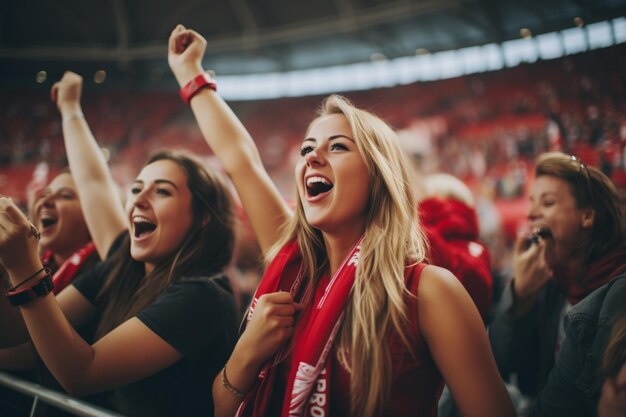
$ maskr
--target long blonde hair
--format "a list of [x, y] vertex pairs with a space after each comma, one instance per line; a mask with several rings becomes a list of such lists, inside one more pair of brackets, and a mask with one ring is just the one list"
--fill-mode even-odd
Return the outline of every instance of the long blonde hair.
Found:
[[[389, 346], [381, 342], [394, 329], [409, 348], [408, 321], [405, 298], [408, 292], [405, 285], [404, 270], [407, 265], [421, 261], [425, 258], [426, 243], [418, 223], [416, 205], [412, 192], [408, 164], [397, 142], [395, 133], [383, 120], [368, 112], [355, 107], [346, 99], [340, 96], [333, 95], [324, 100], [318, 112], [318, 117], [334, 114], [342, 114], [348, 120], [358, 149], [368, 169], [370, 184], [365, 235], [362, 245], [353, 288], [341, 332], [338, 339], [338, 358], [351, 374], [351, 394], [352, 414], [367, 417], [379, 414], [388, 397], [391, 380], [392, 361]], [[286, 226], [283, 238], [270, 252], [271, 257], [289, 240], [297, 239], [303, 258], [309, 285], [313, 287], [329, 265], [321, 231], [314, 228], [307, 222], [301, 202], [298, 198], [295, 216]]]

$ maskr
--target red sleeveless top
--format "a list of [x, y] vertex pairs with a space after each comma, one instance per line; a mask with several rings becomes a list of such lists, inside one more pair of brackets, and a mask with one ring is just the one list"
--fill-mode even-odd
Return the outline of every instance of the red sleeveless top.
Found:
[[[438, 400], [443, 388], [443, 379], [436, 366], [419, 328], [417, 298], [406, 296], [405, 300], [411, 325], [409, 335], [414, 354], [413, 356], [396, 333], [387, 338], [391, 346], [393, 370], [389, 397], [381, 416], [410, 417], [436, 416]], [[332, 361], [329, 391], [330, 403], [330, 417], [339, 417], [350, 416], [350, 376], [337, 359], [335, 348], [328, 356]], [[290, 360], [286, 359], [280, 363], [268, 415], [279, 415], [288, 376]], [[418, 294], [419, 279], [426, 264], [421, 263], [406, 269], [405, 274], [407, 288], [413, 296]], [[323, 294], [327, 277], [323, 277], [316, 290], [315, 299], [309, 306], [316, 305]], [[303, 314], [302, 320], [306, 320], [307, 314]]]

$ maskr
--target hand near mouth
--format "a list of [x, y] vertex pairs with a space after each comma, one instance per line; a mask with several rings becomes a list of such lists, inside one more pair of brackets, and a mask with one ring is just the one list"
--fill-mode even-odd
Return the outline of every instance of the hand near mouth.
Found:
[[527, 239], [528, 246], [539, 243], [539, 241], [551, 237], [551, 232], [550, 230], [546, 228], [537, 227], [533, 229], [531, 234]]
[[[529, 310], [533, 306], [537, 295], [552, 277], [552, 270], [548, 264], [545, 256], [547, 245], [546, 241], [538, 232], [532, 236], [538, 236], [536, 240], [530, 239], [526, 236], [519, 236], [516, 242], [514, 256], [514, 280], [512, 284], [515, 298], [514, 307], [516, 314], [523, 314]], [[529, 244], [529, 240], [533, 240], [533, 244]]]

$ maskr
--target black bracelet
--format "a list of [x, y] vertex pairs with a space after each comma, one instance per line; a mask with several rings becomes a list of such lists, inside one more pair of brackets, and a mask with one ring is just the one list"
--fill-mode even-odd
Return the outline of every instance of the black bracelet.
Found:
[[32, 301], [36, 298], [44, 297], [54, 289], [54, 285], [50, 273], [50, 269], [46, 268], [45, 270], [46, 274], [36, 283], [33, 286], [18, 290], [17, 291], [12, 289], [6, 292], [6, 296], [9, 302], [14, 306], [22, 306]]
[[21, 286], [38, 275], [42, 272], [46, 270], [45, 266], [44, 268], [43, 266], [42, 268], [21, 282], [15, 286], [8, 289], [7, 292], [13, 292], [19, 288]]

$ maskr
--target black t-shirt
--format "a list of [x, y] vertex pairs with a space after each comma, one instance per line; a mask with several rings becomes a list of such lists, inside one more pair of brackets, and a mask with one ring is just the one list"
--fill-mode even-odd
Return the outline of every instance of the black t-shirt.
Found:
[[[213, 416], [214, 411], [211, 390], [213, 380], [228, 358], [237, 339], [238, 314], [228, 280], [222, 273], [213, 276], [185, 277], [171, 284], [169, 288], [150, 305], [138, 313], [137, 318], [156, 334], [182, 354], [183, 358], [175, 364], [139, 381], [116, 389], [115, 396], [116, 411], [129, 416]], [[111, 267], [106, 260], [88, 273], [75, 280], [73, 284], [94, 306], [97, 294]]]

